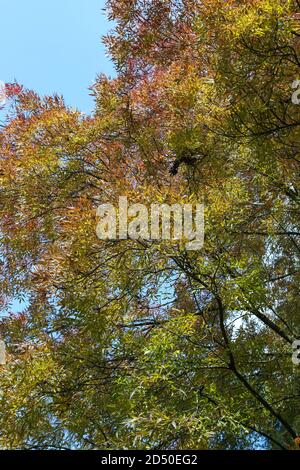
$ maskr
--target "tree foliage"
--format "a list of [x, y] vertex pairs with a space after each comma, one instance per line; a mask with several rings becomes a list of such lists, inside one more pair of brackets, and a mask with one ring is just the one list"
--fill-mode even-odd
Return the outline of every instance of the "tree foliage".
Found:
[[[292, 342], [300, 336], [299, 298], [300, 270], [300, 172], [300, 109], [291, 100], [293, 81], [299, 77], [300, 4], [289, 0], [109, 0], [106, 11], [116, 27], [104, 40], [118, 73], [113, 79], [100, 74], [92, 90], [96, 109], [90, 117], [67, 107], [60, 96], [41, 97], [17, 84], [6, 85], [11, 108], [0, 134], [0, 262], [1, 304], [10, 306], [11, 299], [26, 299], [26, 308], [1, 319], [0, 332], [8, 347], [8, 364], [0, 368], [0, 446], [4, 448], [185, 449], [296, 448], [300, 431], [300, 370], [291, 362]], [[187, 251], [181, 242], [134, 240], [100, 241], [96, 235], [96, 207], [103, 202], [117, 204], [119, 195], [126, 195], [131, 202], [173, 202], [197, 201], [205, 203], [205, 242], [202, 251]]]

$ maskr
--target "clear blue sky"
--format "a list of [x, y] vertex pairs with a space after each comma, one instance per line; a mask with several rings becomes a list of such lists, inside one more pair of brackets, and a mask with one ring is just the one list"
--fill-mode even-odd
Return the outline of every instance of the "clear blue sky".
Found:
[[113, 66], [106, 54], [101, 38], [112, 26], [107, 20], [103, 11], [105, 0], [0, 0], [0, 81], [11, 82], [15, 79], [26, 87], [31, 88], [41, 94], [51, 94], [55, 92], [64, 95], [67, 104], [88, 113], [93, 109], [93, 100], [89, 95], [88, 88], [92, 83], [98, 73], [103, 72], [109, 75], [114, 75]]

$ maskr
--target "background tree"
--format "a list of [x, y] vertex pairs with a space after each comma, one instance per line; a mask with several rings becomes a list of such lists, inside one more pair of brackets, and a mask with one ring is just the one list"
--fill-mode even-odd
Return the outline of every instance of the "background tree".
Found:
[[[299, 2], [275, 0], [222, 1], [112, 0], [107, 3], [108, 18], [115, 20], [115, 29], [105, 40], [119, 75], [113, 80], [100, 75], [93, 89], [96, 113], [88, 117], [67, 108], [58, 96], [42, 98], [16, 84], [7, 85], [11, 102], [10, 114], [0, 136], [1, 280], [3, 303], [12, 298], [28, 298], [28, 308], [1, 320], [1, 335], [5, 337], [9, 354], [9, 364], [1, 369], [0, 445], [4, 448], [160, 448], [164, 449], [213, 448], [297, 448], [300, 423], [299, 394], [299, 370], [291, 362], [292, 342], [299, 337], [299, 108], [291, 102], [291, 85], [299, 73]], [[132, 240], [99, 241], [96, 236], [96, 207], [103, 202], [117, 203], [119, 195], [125, 195], [133, 202], [205, 202], [205, 244], [201, 251], [187, 252], [183, 242]]]

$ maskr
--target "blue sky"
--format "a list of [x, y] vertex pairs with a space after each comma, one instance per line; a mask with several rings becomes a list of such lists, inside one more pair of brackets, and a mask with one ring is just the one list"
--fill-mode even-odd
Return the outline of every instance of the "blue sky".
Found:
[[64, 96], [67, 104], [89, 114], [93, 107], [93, 101], [89, 94], [88, 88], [92, 83], [98, 73], [103, 72], [109, 75], [114, 75], [113, 66], [106, 54], [101, 38], [112, 26], [107, 20], [103, 11], [105, 0], [18, 0], [12, 1], [0, 0], [0, 13], [1, 17], [0, 32], [0, 81], [11, 82], [15, 79], [26, 87], [31, 88], [41, 94], [51, 94], [55, 92]]

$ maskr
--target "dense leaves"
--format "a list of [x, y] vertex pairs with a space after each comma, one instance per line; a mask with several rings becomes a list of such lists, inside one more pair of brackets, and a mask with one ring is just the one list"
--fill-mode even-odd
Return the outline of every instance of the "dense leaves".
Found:
[[[26, 300], [26, 307], [1, 319], [0, 332], [7, 345], [8, 363], [0, 368], [0, 447], [5, 448], [130, 448], [185, 449], [296, 448], [300, 431], [300, 370], [292, 362], [292, 342], [300, 337], [299, 296], [300, 229], [299, 222], [300, 107], [292, 103], [292, 84], [299, 76], [300, 3], [286, 0], [185, 0], [109, 0], [107, 7], [108, 15], [115, 23], [115, 30], [104, 39], [117, 69], [116, 79], [99, 76], [92, 91], [95, 98], [95, 113], [89, 117], [66, 107], [61, 97], [40, 97], [14, 83], [6, 86], [11, 108], [0, 133], [1, 305], [9, 310], [12, 299]], [[138, 240], [100, 241], [96, 235], [96, 207], [101, 203], [117, 204], [119, 195], [126, 195], [131, 202], [177, 202], [196, 201], [205, 203], [205, 242], [202, 251], [187, 251], [181, 242]]]

